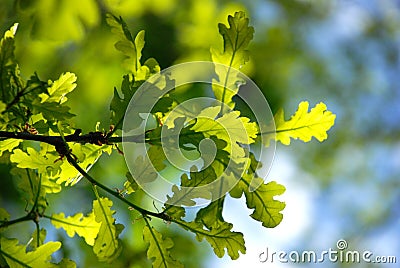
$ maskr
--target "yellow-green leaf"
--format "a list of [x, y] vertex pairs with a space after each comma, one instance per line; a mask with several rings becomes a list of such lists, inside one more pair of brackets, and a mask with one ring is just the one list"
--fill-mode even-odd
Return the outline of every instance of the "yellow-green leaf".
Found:
[[51, 217], [51, 223], [57, 228], [63, 228], [66, 232], [69, 237], [73, 237], [76, 234], [84, 238], [87, 244], [93, 246], [95, 239], [98, 235], [101, 223], [100, 223], [95, 220], [95, 216], [93, 212], [85, 216], [81, 213], [78, 213], [72, 216], [65, 217], [65, 213], [53, 214]]
[[240, 111], [233, 111], [225, 114], [221, 117], [217, 117], [221, 107], [210, 107], [203, 110], [198, 116], [196, 122], [191, 129], [197, 132], [202, 132], [206, 138], [207, 137], [215, 136], [219, 139], [226, 141], [227, 145], [223, 150], [227, 151], [233, 159], [243, 158], [245, 155], [245, 151], [239, 144], [252, 144], [257, 135], [258, 131], [256, 124], [245, 117], [240, 117]]
[[7, 140], [0, 141], [0, 156], [2, 156], [2, 155], [5, 151], [9, 151], [10, 152], [22, 142], [22, 140], [16, 139], [5, 139]]
[[[15, 59], [14, 51], [15, 49], [14, 38], [18, 25], [16, 22], [10, 29], [6, 31], [3, 37], [0, 41], [0, 68], [1, 72], [0, 79], [2, 95], [2, 102], [3, 102], [1, 109], [5, 110], [4, 103], [10, 103], [16, 97], [14, 96], [15, 90], [12, 85], [12, 81], [15, 81], [16, 77], [19, 77], [19, 71], [17, 63]], [[6, 124], [9, 124], [8, 120], [5, 120]], [[0, 119], [3, 119], [4, 115], [2, 115]], [[7, 117], [4, 118], [7, 119]]]
[[[0, 207], [0, 225], [5, 222], [9, 221], [10, 217], [10, 215], [5, 209]], [[2, 228], [0, 228], [0, 233], [2, 230]]]
[[149, 228], [148, 226], [144, 226], [143, 233], [144, 242], [149, 243], [147, 254], [147, 259], [153, 259], [152, 264], [153, 267], [162, 267], [166, 268], [171, 267], [171, 268], [180, 267], [184, 266], [178, 261], [172, 258], [169, 251], [174, 245], [174, 244], [171, 238], [163, 238], [161, 234], [153, 227]]
[[248, 26], [249, 20], [241, 10], [240, 12], [235, 12], [234, 16], [229, 15], [228, 18], [229, 28], [224, 24], [218, 23], [219, 31], [223, 38], [223, 52], [216, 50], [218, 49], [211, 48], [212, 62], [219, 63], [228, 66], [228, 69], [221, 66], [216, 66], [215, 71], [218, 76], [220, 82], [225, 86], [223, 87], [213, 84], [212, 88], [217, 99], [226, 104], [233, 109], [234, 105], [231, 98], [239, 91], [239, 86], [237, 82], [242, 79], [238, 78], [239, 73], [237, 70], [241, 68], [249, 59], [249, 53], [247, 49], [249, 42], [252, 40], [254, 32], [254, 27]]
[[[255, 176], [255, 174], [249, 175], [250, 174], [245, 174], [234, 188], [230, 191], [230, 195], [235, 198], [240, 198], [244, 192], [246, 199], [247, 208], [254, 210], [250, 217], [262, 223], [264, 227], [272, 228], [277, 226], [281, 221], [283, 217], [281, 212], [285, 207], [285, 203], [274, 199], [274, 196], [280, 195], [285, 192], [285, 187], [273, 181], [265, 184], [261, 178]], [[252, 185], [256, 185], [259, 187], [252, 191]]]
[[93, 201], [93, 211], [95, 216], [96, 222], [101, 223], [98, 235], [95, 240], [93, 248], [94, 253], [95, 253], [100, 261], [111, 262], [117, 257], [118, 257], [122, 249], [118, 236], [123, 228], [121, 224], [115, 224], [115, 220], [112, 215], [116, 212], [110, 209], [113, 204], [112, 201], [107, 198], [102, 198]]
[[130, 194], [138, 190], [139, 188], [139, 186], [136, 181], [133, 177], [131, 173], [128, 172], [126, 175], [127, 179], [124, 184], [124, 193], [129, 194]]
[[65, 73], [60, 75], [59, 79], [53, 82], [49, 81], [50, 87], [48, 87], [48, 93], [42, 93], [38, 95], [41, 99], [41, 103], [48, 102], [56, 102], [61, 104], [67, 101], [67, 99], [66, 94], [70, 93], [72, 91], [76, 88], [76, 82], [77, 78], [75, 74], [68, 72]]
[[8, 67], [16, 64], [14, 56], [14, 37], [18, 27], [18, 23], [15, 23], [10, 29], [6, 31], [3, 37], [0, 41], [0, 62], [1, 66]]
[[177, 206], [192, 206], [196, 205], [195, 198], [202, 198], [210, 200], [212, 197], [212, 189], [205, 187], [200, 187], [212, 183], [217, 177], [214, 168], [210, 166], [198, 172], [196, 166], [191, 167], [190, 177], [186, 174], [182, 174], [181, 179], [181, 186], [179, 189], [177, 185], [173, 185], [172, 189], [173, 195], [171, 196], [167, 195], [167, 199], [166, 203], [170, 205]]
[[[43, 208], [47, 207], [46, 197], [46, 191], [44, 185], [42, 184], [43, 180], [40, 179], [40, 176], [34, 170], [28, 169], [12, 168], [10, 172], [14, 177], [16, 183], [17, 189], [20, 193], [22, 198], [29, 204], [33, 205], [36, 201], [38, 206]], [[44, 176], [44, 180], [48, 180]], [[38, 188], [40, 183], [40, 189]], [[61, 190], [61, 187], [58, 188]]]
[[158, 146], [151, 146], [147, 152], [148, 156], [144, 156], [140, 155], [134, 160], [132, 177], [135, 181], [129, 181], [130, 178], [128, 176], [128, 181], [125, 186], [128, 193], [132, 193], [134, 189], [129, 186], [132, 184], [139, 183], [139, 184], [152, 182], [157, 179], [158, 172], [165, 168], [167, 166], [163, 162], [166, 158], [162, 147]]
[[119, 40], [115, 44], [115, 48], [123, 53], [127, 58], [124, 62], [124, 67], [134, 75], [135, 81], [141, 81], [145, 80], [153, 73], [159, 72], [160, 68], [158, 64], [154, 59], [150, 59], [146, 61], [143, 67], [140, 62], [142, 55], [142, 50], [145, 44], [144, 37], [146, 32], [143, 30], [138, 33], [134, 39], [125, 21], [121, 17], [117, 17], [111, 14], [107, 14], [107, 22], [112, 28], [112, 32], [118, 35]]
[[20, 149], [15, 149], [10, 157], [10, 161], [17, 164], [17, 167], [22, 168], [37, 169], [39, 173], [44, 173], [53, 174], [58, 172], [59, 167], [60, 163], [56, 161], [59, 157], [55, 155], [49, 154], [45, 156], [40, 154], [32, 147], [28, 147], [26, 153]]
[[0, 113], [1, 113], [6, 110], [7, 106], [4, 102], [0, 101]]
[[4, 35], [4, 39], [9, 38], [14, 38], [15, 35], [18, 27], [18, 23], [14, 23], [14, 24], [10, 29], [6, 31]]
[[51, 254], [56, 251], [61, 247], [61, 242], [49, 242], [38, 247], [34, 251], [26, 252], [26, 246], [18, 244], [18, 239], [8, 239], [4, 237], [1, 237], [0, 244], [0, 253], [10, 267], [10, 268], [33, 267], [41, 267], [45, 268], [50, 267], [54, 267], [54, 264], [50, 263]]
[[[327, 132], [334, 124], [336, 115], [329, 111], [324, 103], [319, 103], [308, 112], [309, 102], [304, 101], [299, 104], [298, 109], [294, 115], [287, 121], [285, 121], [284, 114], [282, 109], [277, 112], [274, 117], [276, 128], [276, 134], [275, 139], [285, 145], [289, 145], [292, 137], [292, 139], [299, 139], [305, 142], [309, 142], [314, 137], [321, 142], [328, 138]], [[267, 140], [274, 139], [273, 134], [267, 134]]]
[[239, 252], [244, 254], [246, 251], [244, 238], [242, 233], [230, 231], [233, 227], [232, 223], [222, 222], [216, 222], [207, 229], [201, 222], [196, 221], [190, 222], [186, 222], [178, 220], [174, 222], [176, 222], [184, 228], [196, 234], [196, 239], [200, 242], [205, 238], [209, 244], [213, 247], [214, 252], [219, 258], [223, 257], [225, 253], [225, 249], [230, 257], [234, 260], [240, 257]]

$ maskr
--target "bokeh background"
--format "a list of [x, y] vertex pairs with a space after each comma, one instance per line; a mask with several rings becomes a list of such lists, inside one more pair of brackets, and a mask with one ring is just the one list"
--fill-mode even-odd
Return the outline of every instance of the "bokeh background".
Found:
[[[286, 193], [279, 198], [287, 203], [282, 224], [273, 229], [266, 229], [250, 218], [243, 200], [229, 200], [224, 215], [226, 220], [233, 223], [235, 229], [245, 234], [247, 253], [234, 262], [227, 257], [218, 260], [206, 242], [197, 243], [193, 235], [161, 222], [158, 226], [176, 239], [174, 254], [189, 267], [282, 267], [399, 267], [400, 259], [400, 29], [400, 0], [302, 0], [278, 1], [256, 0], [252, 1], [174, 0], [0, 0], [0, 29], [2, 33], [16, 22], [20, 23], [16, 38], [17, 56], [22, 75], [28, 78], [35, 70], [41, 79], [57, 79], [62, 72], [71, 71], [78, 75], [78, 86], [69, 99], [72, 110], [77, 115], [75, 124], [85, 132], [92, 131], [99, 120], [105, 129], [109, 120], [109, 104], [115, 86], [119, 88], [124, 72], [121, 54], [112, 46], [116, 40], [105, 22], [106, 12], [123, 16], [134, 34], [144, 28], [146, 34], [143, 58], [155, 57], [163, 69], [177, 63], [193, 60], [210, 60], [209, 46], [222, 46], [222, 40], [218, 33], [217, 22], [226, 22], [227, 15], [244, 9], [255, 29], [255, 35], [250, 47], [251, 61], [244, 70], [264, 92], [273, 111], [283, 106], [287, 114], [292, 114], [300, 101], [307, 100], [313, 105], [322, 101], [337, 115], [336, 124], [330, 131], [328, 140], [322, 143], [314, 140], [310, 143], [294, 142], [288, 147], [278, 144], [274, 164], [267, 180], [275, 180], [287, 187]], [[128, 226], [122, 235], [125, 249], [122, 256], [111, 266], [97, 263], [89, 247], [79, 238], [65, 240], [62, 255], [78, 261], [78, 267], [146, 267], [150, 265], [145, 256], [139, 225], [131, 225], [131, 215], [118, 202], [114, 202], [119, 220]], [[259, 255], [268, 248], [270, 251], [335, 250], [338, 239], [346, 239], [349, 250], [370, 250], [376, 255], [397, 256], [397, 264], [358, 264], [334, 263], [312, 264], [259, 262]], [[65, 211], [72, 214], [82, 209], [90, 209], [91, 192], [83, 182], [55, 197], [49, 212]], [[121, 187], [126, 169], [123, 158], [117, 154], [102, 157], [91, 171], [94, 177], [110, 185]], [[1, 165], [0, 204], [8, 208], [14, 218], [24, 209], [24, 202], [19, 199], [7, 166]], [[34, 227], [31, 223], [18, 224], [20, 241], [27, 241]], [[64, 232], [54, 230], [48, 234], [48, 239], [66, 237]]]

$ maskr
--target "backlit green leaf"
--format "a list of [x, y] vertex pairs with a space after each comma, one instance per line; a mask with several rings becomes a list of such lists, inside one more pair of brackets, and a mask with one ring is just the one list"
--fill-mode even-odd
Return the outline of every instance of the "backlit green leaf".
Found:
[[179, 223], [183, 228], [188, 230], [196, 234], [196, 238], [200, 243], [204, 238], [212, 246], [216, 255], [220, 258], [224, 256], [226, 248], [227, 253], [233, 260], [239, 258], [239, 252], [244, 254], [246, 251], [244, 239], [243, 234], [239, 232], [235, 232], [231, 231], [233, 226], [231, 223], [223, 222], [216, 222], [208, 228], [204, 227], [203, 223], [197, 221], [189, 222], [179, 221]]
[[[258, 221], [262, 222], [264, 227], [272, 228], [277, 226], [281, 221], [283, 217], [281, 212], [285, 207], [285, 203], [274, 199], [275, 196], [280, 195], [285, 192], [285, 187], [276, 183], [274, 181], [264, 184], [262, 179], [258, 177], [253, 177], [253, 175], [245, 174], [235, 187], [230, 192], [231, 197], [240, 198], [244, 192], [246, 199], [247, 208], [254, 209], [251, 217]], [[251, 184], [257, 185], [256, 190], [252, 191]]]
[[112, 99], [110, 104], [111, 116], [111, 122], [114, 126], [115, 128], [120, 129], [122, 128], [122, 121], [124, 117], [125, 113], [126, 110], [131, 98], [137, 89], [132, 81], [129, 81], [132, 79], [127, 75], [125, 75], [122, 82], [121, 89], [122, 94], [120, 95], [117, 90], [118, 89], [114, 88], [114, 95]]
[[54, 267], [54, 264], [50, 263], [51, 254], [58, 250], [61, 246], [61, 242], [49, 242], [40, 246], [35, 251], [26, 252], [26, 246], [18, 244], [18, 239], [8, 239], [4, 237], [0, 237], [0, 253], [10, 267], [10, 268], [31, 267], [44, 267], [42, 268], [50, 267]]
[[[329, 111], [324, 103], [317, 104], [310, 112], [308, 111], [309, 103], [304, 101], [299, 104], [298, 109], [294, 115], [286, 122], [284, 118], [284, 112], [282, 109], [277, 112], [274, 117], [276, 128], [276, 134], [275, 139], [285, 145], [289, 145], [292, 137], [292, 139], [299, 139], [305, 142], [309, 142], [313, 136], [320, 142], [328, 138], [327, 132], [334, 124], [336, 115]], [[267, 134], [267, 140], [275, 138], [273, 134]]]
[[0, 101], [0, 113], [1, 113], [6, 110], [7, 106], [4, 102]]
[[5, 151], [9, 151], [10, 152], [22, 142], [22, 140], [16, 139], [6, 139], [8, 140], [0, 141], [0, 156], [2, 156], [2, 155]]
[[0, 41], [0, 87], [1, 85], [0, 92], [1, 100], [6, 103], [9, 103], [13, 98], [13, 86], [11, 83], [12, 76], [15, 74], [18, 67], [15, 58], [14, 52], [15, 48], [14, 41], [14, 37], [18, 27], [18, 23], [15, 23], [10, 29], [6, 31], [3, 37]]
[[[156, 60], [152, 58], [145, 61], [143, 65], [141, 63], [142, 50], [145, 44], [144, 37], [144, 31], [140, 31], [134, 39], [125, 21], [121, 17], [117, 17], [107, 13], [107, 23], [111, 26], [112, 30], [118, 37], [115, 47], [124, 54], [127, 58], [124, 62], [124, 66], [131, 74], [124, 76], [121, 88], [121, 94], [114, 88], [114, 96], [110, 104], [111, 116], [111, 122], [115, 127], [117, 129], [121, 129], [124, 116], [127, 107], [132, 97], [141, 84], [153, 74], [160, 72], [160, 67]], [[145, 98], [134, 103], [141, 104], [146, 110], [149, 106], [149, 102], [152, 106], [155, 103], [150, 96], [155, 94], [157, 99], [160, 97], [159, 92], [146, 92], [146, 98]], [[165, 104], [171, 105], [171, 100], [167, 99], [163, 100], [164, 105]], [[139, 117], [137, 122], [141, 121]], [[168, 107], [163, 107], [164, 109]]]
[[15, 149], [10, 157], [10, 161], [17, 164], [17, 167], [22, 168], [37, 169], [39, 173], [44, 173], [52, 174], [57, 173], [60, 164], [56, 162], [59, 156], [48, 154], [45, 156], [38, 153], [33, 147], [28, 147], [26, 153], [20, 149]]
[[140, 68], [140, 64], [141, 52], [144, 46], [144, 31], [140, 31], [134, 40], [133, 37], [129, 30], [127, 25], [123, 19], [107, 13], [107, 22], [112, 28], [112, 32], [118, 35], [119, 41], [114, 45], [120, 51], [127, 57], [126, 63], [126, 68], [130, 71], [134, 73]]
[[122, 231], [123, 227], [121, 224], [115, 224], [115, 220], [112, 215], [116, 212], [110, 209], [113, 204], [112, 201], [107, 198], [101, 198], [93, 201], [93, 210], [95, 217], [96, 222], [101, 223], [98, 235], [95, 240], [93, 248], [94, 253], [98, 256], [99, 261], [110, 262], [117, 258], [121, 252], [122, 249], [121, 244], [118, 238], [119, 233]]
[[172, 239], [168, 237], [164, 239], [160, 233], [153, 227], [149, 228], [148, 226], [144, 226], [143, 231], [143, 237], [145, 242], [150, 244], [149, 245], [147, 253], [147, 258], [152, 260], [152, 267], [162, 267], [166, 268], [171, 267], [171, 268], [180, 267], [184, 266], [178, 261], [172, 258], [169, 251], [174, 245]]
[[38, 190], [40, 180], [38, 174], [34, 170], [28, 169], [13, 168], [10, 172], [14, 177], [18, 192], [20, 193], [22, 198], [28, 203], [32, 205], [36, 202], [38, 203], [38, 206], [47, 207], [47, 203], [45, 197], [46, 193], [42, 187]]
[[223, 150], [229, 153], [232, 158], [236, 160], [245, 156], [245, 151], [239, 144], [252, 144], [258, 132], [256, 124], [245, 117], [240, 117], [240, 111], [234, 111], [225, 114], [221, 117], [217, 117], [221, 107], [210, 107], [203, 110], [199, 115], [195, 123], [191, 129], [197, 132], [202, 132], [207, 137], [215, 136], [219, 139], [226, 141], [227, 145]]
[[77, 78], [75, 74], [68, 72], [65, 73], [60, 75], [59, 79], [53, 82], [49, 81], [50, 86], [49, 86], [47, 90], [49, 92], [38, 94], [41, 99], [41, 103], [48, 102], [56, 102], [61, 104], [67, 101], [67, 99], [66, 94], [67, 94], [73, 91], [76, 87], [76, 82]]
[[[151, 146], [147, 152], [148, 156], [138, 156], [134, 161], [133, 170], [135, 174], [131, 174], [135, 180], [140, 183], [148, 183], [154, 181], [158, 177], [158, 172], [165, 168], [166, 165], [163, 162], [166, 158], [163, 151], [163, 148], [158, 146]], [[132, 192], [133, 189], [129, 189], [129, 192]]]
[[[0, 225], [5, 222], [9, 221], [10, 217], [10, 215], [5, 209], [0, 207]], [[0, 227], [0, 231], [2, 231], [1, 229]]]
[[233, 226], [231, 223], [225, 222], [222, 216], [224, 197], [212, 202], [206, 207], [199, 210], [194, 221], [190, 222], [186, 222], [180, 219], [175, 218], [175, 222], [185, 229], [195, 233], [198, 241], [202, 241], [204, 238], [212, 246], [216, 255], [221, 258], [225, 255], [225, 250], [233, 260], [239, 258], [239, 252], [244, 254], [246, 251], [244, 238], [242, 233], [230, 231]]
[[153, 73], [159, 72], [160, 68], [153, 58], [152, 60], [144, 62], [146, 63], [142, 66], [140, 60], [141, 60], [142, 52], [145, 43], [144, 38], [145, 33], [144, 30], [138, 32], [138, 33], [134, 39], [125, 21], [121, 17], [117, 17], [111, 14], [107, 14], [107, 22], [112, 28], [112, 32], [118, 35], [118, 40], [115, 46], [118, 50], [122, 52], [127, 58], [124, 62], [125, 68], [133, 74], [135, 81], [141, 81], [145, 80]]
[[32, 109], [33, 113], [36, 114], [42, 113], [43, 117], [47, 120], [52, 121], [64, 121], [71, 118], [75, 116], [75, 115], [69, 112], [71, 108], [64, 105], [60, 105], [59, 103], [55, 102], [49, 102], [41, 103], [37, 98], [33, 103], [29, 104]]
[[100, 227], [101, 223], [100, 223], [95, 220], [95, 216], [93, 212], [88, 214], [87, 216], [84, 216], [83, 213], [78, 213], [72, 216], [65, 217], [65, 214], [61, 212], [62, 213], [56, 214], [52, 214], [51, 219], [51, 223], [57, 228], [63, 228], [66, 232], [69, 237], [73, 237], [76, 234], [84, 238], [87, 244], [93, 246], [96, 237], [99, 232]]
[[202, 198], [210, 200], [212, 196], [212, 192], [208, 188], [200, 187], [210, 183], [214, 181], [217, 177], [214, 168], [210, 166], [198, 172], [195, 166], [191, 168], [190, 177], [186, 174], [181, 175], [181, 186], [179, 189], [175, 184], [172, 188], [173, 196], [168, 196], [166, 203], [175, 206], [193, 206], [197, 204], [194, 199], [198, 198]]
[[237, 82], [242, 80], [238, 76], [239, 74], [238, 70], [249, 60], [249, 53], [247, 49], [249, 42], [252, 40], [254, 32], [254, 28], [248, 25], [250, 20], [245, 16], [245, 12], [235, 12], [234, 16], [229, 15], [228, 18], [229, 28], [224, 24], [218, 23], [219, 31], [223, 38], [223, 51], [218, 51], [217, 49], [211, 48], [212, 62], [219, 63], [228, 66], [228, 69], [221, 66], [216, 66], [215, 71], [224, 87], [218, 86], [214, 84], [212, 88], [217, 99], [226, 104], [233, 109], [234, 105], [232, 98], [238, 91], [239, 87]]
[[137, 183], [135, 179], [133, 178], [132, 174], [128, 172], [126, 175], [127, 179], [124, 184], [124, 193], [129, 194], [130, 194], [138, 190], [140, 187]]

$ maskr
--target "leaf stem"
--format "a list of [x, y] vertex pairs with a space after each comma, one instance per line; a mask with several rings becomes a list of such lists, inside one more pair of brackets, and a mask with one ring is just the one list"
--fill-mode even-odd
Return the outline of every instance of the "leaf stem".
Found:
[[4, 223], [0, 224], [0, 228], [8, 227], [8, 226], [18, 223], [26, 221], [32, 220], [32, 216], [30, 213], [22, 217], [12, 220], [3, 222]]

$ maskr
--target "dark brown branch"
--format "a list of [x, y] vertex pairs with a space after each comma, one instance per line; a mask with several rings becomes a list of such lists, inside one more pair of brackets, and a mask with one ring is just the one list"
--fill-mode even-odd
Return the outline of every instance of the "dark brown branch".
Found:
[[[107, 135], [102, 132], [90, 132], [87, 134], [81, 135], [81, 130], [77, 129], [74, 134], [67, 135], [64, 137], [66, 142], [77, 142], [83, 144], [93, 144], [98, 145], [120, 143], [122, 142], [122, 137], [107, 137]], [[8, 139], [11, 138], [16, 139], [37, 141], [42, 142], [58, 147], [62, 146], [64, 142], [60, 136], [52, 136], [38, 135], [32, 134], [28, 132], [16, 132], [0, 131], [0, 140]], [[131, 142], [138, 142], [143, 139], [143, 135], [138, 135], [136, 136], [126, 137], [125, 140]]]

